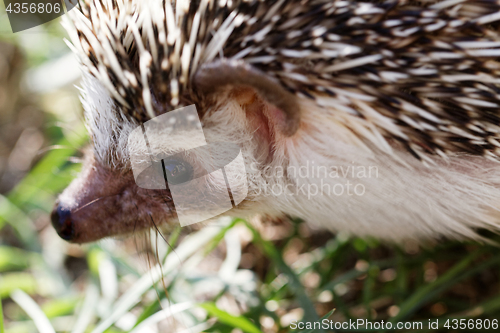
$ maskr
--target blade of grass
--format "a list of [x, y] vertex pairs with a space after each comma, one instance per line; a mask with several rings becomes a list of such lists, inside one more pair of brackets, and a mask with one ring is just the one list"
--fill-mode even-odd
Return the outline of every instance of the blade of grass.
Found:
[[226, 233], [224, 238], [225, 240], [227, 250], [226, 253], [226, 257], [223, 262], [218, 272], [219, 277], [224, 281], [229, 282], [233, 280], [241, 261], [241, 245], [240, 240], [237, 232], [233, 229], [229, 229]]
[[[318, 293], [325, 290], [332, 290], [336, 285], [350, 281], [355, 279], [366, 273], [365, 271], [361, 271], [355, 268], [348, 271], [337, 277], [323, 286], [321, 288]], [[378, 261], [372, 261], [372, 265], [379, 267], [379, 269], [383, 269], [391, 266], [394, 264], [394, 260], [380, 260]]]
[[9, 198], [5, 197], [0, 194], [0, 230], [7, 222], [13, 228], [21, 241], [26, 248], [33, 251], [40, 251], [40, 247], [33, 221], [15, 204], [9, 200]]
[[[325, 319], [327, 319], [337, 310], [334, 308], [325, 315], [321, 318], [321, 322]], [[299, 332], [302, 333], [313, 333], [316, 331], [313, 329], [305, 331], [303, 331]]]
[[182, 227], [178, 226], [171, 232], [171, 233], [168, 240], [168, 247], [164, 257], [162, 259], [163, 263], [165, 261], [167, 257], [173, 250], [176, 245], [180, 235], [181, 235]]
[[4, 333], [4, 325], [3, 314], [2, 301], [0, 298], [0, 333]]
[[264, 240], [260, 235], [260, 234], [251, 224], [244, 220], [240, 220], [238, 221], [243, 222], [252, 233], [255, 242], [261, 249], [274, 263], [277, 267], [288, 279], [290, 289], [295, 293], [298, 302], [304, 311], [304, 321], [313, 322], [319, 321], [319, 317], [315, 310], [314, 305], [307, 295], [298, 277], [295, 273], [284, 261], [280, 253], [272, 243]]
[[37, 292], [39, 286], [35, 278], [31, 273], [25, 272], [16, 272], [14, 273], [7, 273], [0, 275], [0, 299], [7, 297], [15, 290], [20, 289], [30, 294]]
[[101, 302], [105, 304], [112, 304], [116, 299], [118, 295], [118, 278], [115, 266], [111, 260], [108, 256], [103, 256], [99, 263], [98, 267], [99, 277], [101, 288], [102, 297]]
[[[67, 137], [69, 138], [64, 138], [56, 144], [64, 147], [74, 147], [76, 148], [61, 149], [53, 150], [47, 153], [44, 157], [30, 172], [8, 195], [9, 200], [21, 208], [25, 202], [36, 201], [36, 197], [39, 196], [40, 190], [50, 190], [53, 194], [59, 191], [63, 188], [54, 188], [53, 184], [54, 170], [61, 169], [61, 167], [67, 163], [69, 157], [73, 156], [76, 150], [84, 145], [88, 140], [86, 128], [82, 125]], [[64, 187], [64, 184], [59, 184]]]
[[379, 268], [374, 265], [369, 268], [367, 272], [367, 276], [364, 282], [364, 285], [362, 293], [363, 294], [362, 298], [363, 302], [367, 315], [367, 320], [372, 320], [372, 315], [370, 303], [372, 300], [375, 287], [376, 279], [379, 272]]
[[422, 286], [400, 306], [400, 310], [398, 314], [389, 321], [393, 323], [399, 321], [400, 321], [412, 313], [422, 304], [428, 299], [432, 291], [446, 285], [447, 287], [453, 279], [467, 268], [473, 260], [483, 253], [483, 251], [475, 251], [462, 260], [433, 282]]
[[20, 290], [16, 290], [11, 293], [11, 299], [19, 305], [28, 315], [33, 321], [39, 332], [48, 333], [56, 333], [50, 322], [43, 312], [33, 299], [24, 292]]
[[140, 314], [137, 319], [135, 325], [134, 323], [134, 328], [140, 325], [141, 323], [149, 318], [159, 311], [161, 311], [162, 306], [159, 299], [158, 298], [154, 300], [154, 302], [145, 307]]
[[[446, 319], [450, 318], [465, 318], [481, 316], [492, 314], [497, 310], [500, 309], [500, 297], [482, 303], [482, 304], [477, 306], [470, 310], [465, 313], [452, 315], [445, 317]], [[500, 263], [500, 257], [494, 255], [494, 257], [478, 265], [471, 269], [464, 272], [450, 282], [450, 285], [454, 285], [460, 281], [466, 278], [484, 270], [490, 266]], [[436, 294], [443, 291], [444, 287], [440, 287], [442, 288], [432, 292]]]
[[87, 329], [91, 322], [95, 314], [95, 310], [99, 299], [99, 292], [97, 286], [91, 283], [86, 290], [86, 295], [82, 306], [72, 330], [71, 333], [84, 333]]
[[333, 295], [333, 299], [335, 303], [335, 305], [338, 309], [345, 317], [348, 320], [356, 320], [351, 314], [350, 308], [349, 307], [335, 291], [333, 288], [331, 291]]
[[212, 240], [219, 234], [221, 227], [207, 227], [200, 231], [186, 237], [176, 250], [169, 255], [163, 266], [163, 271], [158, 264], [144, 275], [130, 287], [128, 291], [119, 298], [115, 303], [115, 307], [109, 316], [101, 322], [98, 325], [92, 332], [95, 333], [102, 333], [128, 311], [129, 309], [140, 301], [141, 296], [162, 278], [169, 274], [184, 261], [190, 257]]
[[193, 303], [189, 302], [184, 303], [176, 304], [169, 306], [169, 308], [159, 311], [148, 317], [132, 329], [129, 333], [139, 333], [145, 331], [145, 328], [156, 324], [161, 321], [166, 319], [176, 314], [184, 311], [189, 309], [193, 307]]
[[199, 333], [204, 331], [208, 329], [212, 326], [212, 324], [208, 322], [205, 322], [192, 327], [186, 329], [179, 332], [177, 333]]
[[41, 306], [42, 310], [49, 319], [70, 315], [73, 313], [80, 300], [79, 298], [71, 297], [65, 297], [67, 298], [49, 299]]
[[242, 316], [234, 316], [224, 311], [219, 309], [214, 303], [204, 303], [198, 305], [207, 311], [211, 315], [217, 318], [220, 322], [232, 327], [241, 329], [243, 331], [249, 333], [262, 333], [262, 331], [255, 326], [251, 321], [246, 318]]
[[[226, 225], [224, 225], [220, 233], [210, 242], [205, 251], [206, 255], [212, 251], [217, 247], [224, 237], [227, 231], [233, 228], [236, 223], [238, 223], [238, 219], [235, 219], [231, 221]], [[220, 220], [224, 220], [227, 218], [223, 218]]]
[[17, 271], [25, 269], [29, 267], [32, 260], [42, 260], [38, 253], [31, 252], [27, 251], [17, 248], [9, 246], [0, 246], [0, 272], [11, 271]]
[[352, 269], [334, 279], [323, 286], [320, 291], [328, 290], [330, 291], [334, 289], [334, 287], [338, 285], [355, 279], [366, 273], [366, 272], [361, 271], [356, 269]]
[[396, 277], [395, 286], [396, 284], [396, 291], [394, 296], [398, 305], [403, 302], [405, 296], [408, 292], [409, 276], [408, 264], [404, 254], [402, 250], [398, 248], [396, 251], [396, 258], [397, 262], [396, 271], [397, 272]]
[[[496, 298], [491, 299], [484, 302], [467, 311], [460, 316], [465, 317], [473, 317], [489, 315], [493, 314], [500, 310], [500, 297], [496, 297]], [[458, 316], [460, 315], [454, 315], [456, 316], [454, 317]]]

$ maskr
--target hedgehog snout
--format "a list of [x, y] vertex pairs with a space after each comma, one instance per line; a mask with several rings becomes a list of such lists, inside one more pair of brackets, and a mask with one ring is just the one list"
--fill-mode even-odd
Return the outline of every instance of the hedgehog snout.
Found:
[[73, 222], [71, 217], [71, 213], [70, 209], [60, 204], [59, 199], [56, 203], [51, 215], [51, 221], [54, 228], [60, 237], [65, 240], [69, 241], [73, 238], [74, 234], [74, 227]]
[[94, 241], [103, 238], [132, 233], [151, 227], [152, 220], [158, 224], [172, 220], [172, 210], [169, 206], [169, 194], [168, 190], [158, 191], [150, 191], [141, 189], [136, 185], [131, 171], [127, 171], [122, 168], [114, 168], [95, 160], [90, 152], [81, 173], [65, 190], [59, 197], [55, 204], [51, 216], [52, 225], [60, 237], [67, 241], [75, 243], [84, 243]]

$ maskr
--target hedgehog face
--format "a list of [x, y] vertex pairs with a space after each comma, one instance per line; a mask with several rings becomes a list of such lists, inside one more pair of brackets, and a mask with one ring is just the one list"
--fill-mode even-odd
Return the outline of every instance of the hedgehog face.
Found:
[[[116, 105], [99, 82], [86, 75], [83, 86], [85, 93], [83, 98], [88, 126], [92, 138], [93, 148], [87, 152], [82, 172], [60, 196], [52, 214], [53, 224], [61, 237], [69, 241], [80, 243], [92, 241], [105, 237], [126, 234], [163, 224], [172, 224], [177, 222], [176, 210], [169, 190], [147, 190], [137, 186], [131, 169], [130, 154], [144, 154], [142, 147], [128, 145], [128, 136], [140, 124], [135, 121], [128, 121], [117, 109]], [[262, 180], [262, 169], [274, 160], [276, 143], [285, 140], [298, 129], [298, 117], [291, 121], [284, 111], [261, 96], [271, 92], [263, 90], [262, 85], [257, 89], [249, 85], [225, 85], [216, 91], [218, 98], [216, 103], [208, 103], [207, 107], [199, 106], [199, 114], [207, 142], [229, 142], [237, 144], [241, 148], [249, 182], [249, 191], [247, 199], [238, 206], [238, 214], [247, 214], [255, 209], [258, 198], [257, 190]], [[187, 147], [199, 146], [199, 142], [193, 142], [194, 138], [186, 139], [186, 135], [176, 135], [166, 136], [150, 137], [150, 144], [158, 147], [164, 155], [177, 155], [175, 160], [164, 160], [173, 167], [179, 167], [195, 173], [207, 163], [208, 157], [180, 154], [185, 151]], [[225, 188], [224, 178], [211, 175], [202, 186], [213, 189], [211, 195], [215, 195], [217, 189]], [[201, 213], [206, 209], [193, 201], [193, 209]], [[205, 84], [202, 79], [198, 79], [198, 85]], [[226, 80], [232, 80], [229, 76], [225, 75]], [[200, 89], [203, 94], [211, 95]], [[215, 196], [210, 200], [216, 200]]]

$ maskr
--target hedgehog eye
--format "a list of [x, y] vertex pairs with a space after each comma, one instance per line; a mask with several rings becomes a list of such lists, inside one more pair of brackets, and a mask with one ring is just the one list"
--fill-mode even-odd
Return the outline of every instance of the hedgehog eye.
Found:
[[188, 163], [184, 161], [177, 160], [171, 159], [162, 160], [163, 167], [166, 179], [169, 184], [175, 185], [183, 183], [192, 180], [193, 174], [193, 167]]

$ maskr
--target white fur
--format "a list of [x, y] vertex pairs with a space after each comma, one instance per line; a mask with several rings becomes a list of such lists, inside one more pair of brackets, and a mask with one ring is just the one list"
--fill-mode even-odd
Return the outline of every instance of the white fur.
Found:
[[93, 145], [95, 158], [102, 163], [114, 167], [120, 167], [124, 159], [127, 155], [126, 146], [129, 135], [139, 124], [127, 119], [119, 112], [119, 108], [113, 101], [102, 84], [87, 73], [83, 72], [82, 86], [81, 91], [81, 99], [85, 112], [86, 124], [90, 134]]

